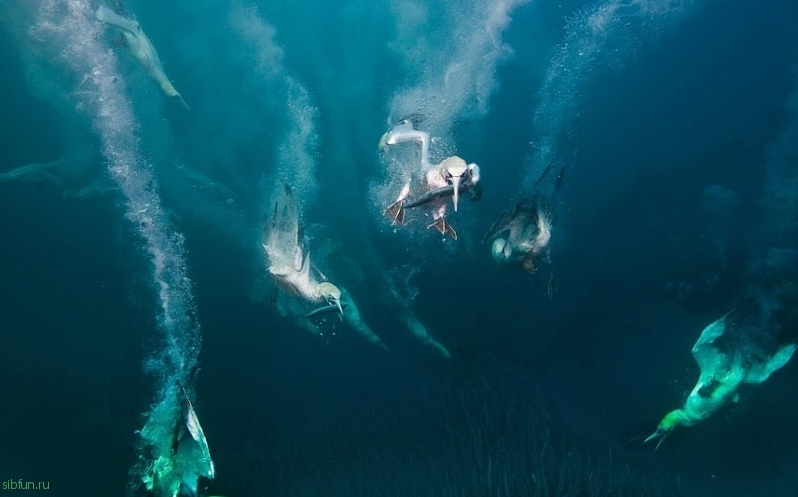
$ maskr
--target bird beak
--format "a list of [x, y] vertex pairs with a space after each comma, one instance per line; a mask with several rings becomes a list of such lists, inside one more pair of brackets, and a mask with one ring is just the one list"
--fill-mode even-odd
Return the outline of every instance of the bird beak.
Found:
[[387, 142], [388, 138], [387, 138], [390, 131], [385, 133], [384, 133], [380, 139], [378, 146], [379, 151], [383, 151], [388, 144]]
[[458, 209], [459, 195], [459, 186], [462, 178], [459, 176], [453, 176], [451, 179], [454, 188], [453, 195], [453, 199], [454, 209], [456, 213]]
[[335, 303], [339, 311], [341, 318], [343, 315], [343, 311], [341, 301], [341, 293], [340, 289], [333, 284], [325, 281], [319, 284], [318, 291], [321, 296], [330, 304]]
[[339, 298], [331, 297], [331, 299], [336, 305], [337, 306], [341, 316], [343, 315], [343, 312], [341, 303]]
[[659, 429], [643, 441], [644, 444], [659, 438], [659, 440], [655, 448], [655, 451], [658, 450], [663, 441], [667, 438], [669, 432], [660, 430]]

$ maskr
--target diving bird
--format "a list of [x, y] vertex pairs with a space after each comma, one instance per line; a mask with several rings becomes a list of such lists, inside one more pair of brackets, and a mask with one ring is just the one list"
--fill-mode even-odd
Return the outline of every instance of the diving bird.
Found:
[[451, 197], [455, 212], [457, 212], [460, 193], [469, 192], [473, 201], [478, 200], [481, 194], [480, 176], [479, 167], [475, 164], [466, 164], [463, 159], [455, 156], [446, 159], [426, 172], [425, 179], [420, 188], [423, 192], [415, 198], [411, 198], [412, 187], [410, 182], [403, 187], [395, 202], [388, 207], [385, 214], [390, 217], [395, 224], [403, 224], [405, 220], [405, 210], [429, 204], [433, 217], [433, 222], [427, 228], [436, 228], [441, 234], [448, 235], [457, 240], [457, 233], [446, 219], [447, 198]]
[[23, 183], [30, 182], [50, 182], [57, 186], [62, 186], [62, 179], [54, 172], [62, 168], [64, 162], [63, 158], [56, 161], [44, 163], [34, 163], [18, 167], [6, 172], [0, 172], [0, 184], [15, 182]]
[[420, 147], [420, 162], [422, 170], [430, 167], [428, 159], [430, 137], [428, 133], [417, 129], [416, 126], [423, 121], [423, 116], [416, 114], [404, 118], [389, 128], [387, 132], [383, 134], [379, 142], [379, 150], [384, 151], [388, 145], [392, 146], [404, 142], [417, 142]]
[[262, 246], [266, 256], [269, 274], [284, 290], [309, 302], [326, 302], [335, 306], [343, 314], [341, 303], [341, 291], [333, 284], [324, 280], [323, 276], [312, 264], [309, 251], [306, 247], [297, 205], [289, 185], [284, 185], [282, 198], [274, 204], [273, 216], [264, 233], [264, 242]]
[[418, 318], [412, 309], [402, 309], [397, 312], [397, 316], [411, 334], [423, 344], [431, 347], [447, 359], [451, 358], [451, 353], [447, 348], [432, 336], [427, 328]]
[[734, 310], [705, 328], [691, 351], [701, 370], [699, 380], [687, 398], [683, 406], [667, 414], [660, 423], [654, 433], [645, 439], [644, 443], [658, 440], [656, 448], [679, 426], [690, 427], [709, 418], [730, 402], [738, 400], [740, 386], [744, 384], [758, 384], [763, 382], [774, 372], [786, 364], [796, 350], [796, 343], [789, 343], [778, 348], [774, 352], [764, 353], [756, 343], [751, 342], [750, 330], [751, 324], [746, 321], [746, 316], [735, 315], [746, 311]]
[[137, 21], [123, 16], [113, 11], [104, 4], [100, 4], [94, 15], [101, 22], [112, 25], [120, 29], [131, 53], [144, 69], [149, 76], [159, 84], [163, 92], [168, 96], [177, 99], [185, 109], [190, 110], [190, 108], [165, 74], [161, 61], [154, 46]]
[[419, 119], [404, 118], [389, 129], [380, 140], [380, 149], [384, 150], [389, 145], [396, 145], [403, 142], [417, 142], [421, 148], [419, 169], [413, 172], [410, 180], [403, 185], [395, 201], [386, 209], [385, 214], [396, 224], [405, 224], [405, 209], [429, 205], [434, 221], [426, 227], [435, 228], [442, 234], [447, 235], [456, 240], [458, 235], [446, 218], [447, 198], [451, 197], [454, 211], [458, 210], [460, 192], [469, 192], [472, 202], [481, 199], [480, 169], [476, 163], [468, 164], [459, 156], [452, 156], [435, 165], [430, 164], [428, 159], [429, 143], [429, 136], [427, 132], [418, 130], [415, 126]]
[[306, 247], [303, 228], [299, 218], [299, 210], [291, 189], [288, 185], [284, 185], [281, 199], [275, 202], [272, 219], [265, 232], [265, 240], [262, 246], [265, 252], [270, 276], [288, 293], [310, 303], [323, 303], [323, 305], [303, 315], [296, 313], [296, 309], [292, 307], [292, 316], [302, 326], [311, 330], [315, 327], [309, 319], [331, 313], [335, 313], [356, 332], [372, 344], [388, 349], [378, 335], [365, 323], [357, 306], [348, 291], [329, 282], [311, 262], [309, 252]]
[[76, 156], [64, 156], [55, 161], [42, 163], [34, 163], [21, 166], [5, 172], [0, 172], [0, 185], [14, 183], [49, 183], [61, 189], [64, 197], [75, 199], [107, 194], [115, 189], [108, 178], [97, 168], [96, 163], [87, 156], [80, 154]]
[[490, 243], [492, 256], [497, 264], [504, 265], [519, 265], [528, 272], [532, 273], [536, 272], [535, 260], [548, 257], [551, 238], [552, 224], [550, 216], [539, 204], [537, 200], [531, 199], [525, 199], [515, 204], [512, 209], [504, 213], [491, 227], [483, 239], [483, 244]]
[[142, 477], [143, 482], [151, 494], [166, 497], [200, 497], [199, 478], [211, 479], [215, 478], [215, 469], [206, 439], [197, 415], [184, 388], [173, 387], [175, 390], [153, 409], [146, 424], [139, 434], [150, 447], [154, 460]]

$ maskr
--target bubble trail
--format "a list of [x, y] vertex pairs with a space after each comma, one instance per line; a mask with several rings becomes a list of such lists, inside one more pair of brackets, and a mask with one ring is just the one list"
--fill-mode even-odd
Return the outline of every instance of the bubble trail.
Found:
[[[79, 80], [77, 91], [78, 108], [91, 115], [110, 174], [125, 197], [126, 216], [137, 231], [152, 265], [152, 277], [158, 302], [157, 325], [163, 341], [146, 359], [146, 369], [155, 376], [156, 390], [153, 409], [147, 415], [147, 423], [142, 431], [159, 439], [155, 440], [143, 435], [139, 450], [139, 462], [132, 472], [133, 486], [140, 485], [163, 461], [155, 459], [167, 444], [171, 450], [173, 431], [183, 416], [183, 396], [192, 397], [193, 376], [196, 371], [201, 341], [200, 330], [192, 293], [192, 283], [187, 274], [183, 237], [169, 227], [151, 167], [143, 158], [139, 150], [138, 125], [112, 50], [102, 44], [103, 28], [95, 19], [90, 3], [85, 0], [44, 0], [40, 5], [40, 20], [33, 29], [35, 36], [50, 43]], [[177, 478], [178, 487], [182, 476], [169, 475]]]
[[265, 94], [270, 98], [282, 98], [286, 103], [287, 122], [288, 127], [279, 149], [276, 173], [269, 178], [269, 194], [264, 211], [268, 212], [269, 208], [282, 193], [284, 184], [288, 183], [301, 197], [299, 204], [303, 206], [314, 200], [319, 190], [315, 172], [318, 137], [316, 129], [317, 111], [310, 93], [303, 84], [286, 69], [283, 62], [284, 52], [276, 41], [276, 29], [260, 17], [257, 8], [238, 4], [232, 7], [228, 22], [238, 37], [254, 63], [254, 71], [258, 77], [262, 79]]
[[[446, 43], [438, 50], [424, 55], [427, 62], [419, 83], [396, 94], [391, 103], [391, 120], [395, 121], [414, 113], [422, 113], [428, 120], [424, 123], [432, 133], [447, 138], [456, 119], [482, 117], [489, 109], [489, 99], [497, 85], [495, 73], [499, 63], [512, 53], [511, 48], [501, 41], [502, 34], [512, 21], [510, 15], [515, 8], [528, 2], [528, 0], [475, 0], [466, 4], [458, 3], [448, 9], [446, 24], [450, 30]], [[407, 31], [415, 31], [423, 27], [413, 20], [413, 16], [397, 15], [397, 22], [408, 24], [396, 26], [397, 32], [408, 38], [424, 39], [420, 32], [410, 36]], [[401, 13], [418, 7], [413, 0], [394, 2], [394, 9]], [[430, 44], [424, 47], [430, 51]]]
[[[562, 160], [559, 156], [567, 144], [568, 132], [578, 118], [577, 101], [581, 86], [595, 69], [620, 63], [631, 56], [644, 37], [666, 26], [668, 22], [686, 15], [697, 0], [608, 0], [580, 12], [566, 24], [564, 40], [556, 49], [539, 93], [540, 101], [533, 118], [534, 129], [537, 134], [535, 145], [527, 160], [526, 173], [522, 190], [528, 194], [534, 189], [538, 180], [553, 161]], [[553, 189], [553, 184], [542, 185]]]

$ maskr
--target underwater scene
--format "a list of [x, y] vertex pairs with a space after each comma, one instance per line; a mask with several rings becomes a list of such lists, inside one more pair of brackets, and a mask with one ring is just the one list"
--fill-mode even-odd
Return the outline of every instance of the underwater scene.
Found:
[[647, 496], [795, 497], [798, 488], [798, 330], [798, 3], [772, 0], [287, 0], [3, 0], [0, 4], [0, 261], [0, 480], [3, 494], [185, 497], [416, 496], [598, 497]]

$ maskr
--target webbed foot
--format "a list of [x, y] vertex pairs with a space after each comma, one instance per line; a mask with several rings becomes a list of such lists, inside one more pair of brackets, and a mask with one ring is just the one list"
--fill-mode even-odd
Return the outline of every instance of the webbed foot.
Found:
[[456, 231], [453, 228], [446, 220], [445, 218], [441, 217], [433, 222], [433, 223], [427, 226], [427, 229], [434, 228], [438, 230], [444, 236], [449, 235], [452, 239], [456, 240], [458, 239]]
[[390, 205], [385, 211], [385, 215], [392, 219], [392, 223], [400, 225], [404, 224], [405, 216], [404, 200], [399, 200]]
[[535, 274], [537, 272], [537, 268], [535, 267], [533, 258], [531, 254], [525, 257], [522, 261], [522, 266], [525, 271], [531, 274]]

